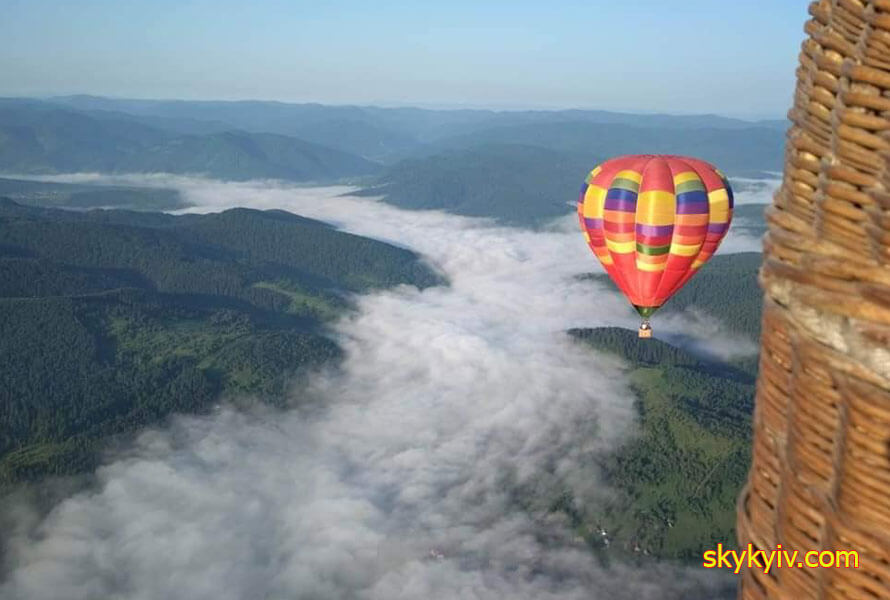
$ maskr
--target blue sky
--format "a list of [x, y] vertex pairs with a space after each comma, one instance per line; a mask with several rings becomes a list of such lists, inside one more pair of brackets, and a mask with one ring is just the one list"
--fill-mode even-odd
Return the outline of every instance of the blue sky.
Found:
[[270, 0], [236, 2], [229, 0], [0, 0], [0, 95], [10, 96], [85, 93], [125, 97], [204, 99], [264, 99], [321, 103], [516, 108], [596, 108], [637, 112], [714, 113], [748, 117], [782, 117], [791, 102], [795, 70], [808, 0], [685, 1], [631, 0], [448, 1], [318, 0], [314, 2]]

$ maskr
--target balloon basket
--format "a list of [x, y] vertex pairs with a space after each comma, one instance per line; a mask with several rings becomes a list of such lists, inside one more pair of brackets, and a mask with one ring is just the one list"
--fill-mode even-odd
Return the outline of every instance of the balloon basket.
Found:
[[653, 331], [648, 321], [644, 321], [640, 326], [638, 332], [638, 338], [651, 338]]

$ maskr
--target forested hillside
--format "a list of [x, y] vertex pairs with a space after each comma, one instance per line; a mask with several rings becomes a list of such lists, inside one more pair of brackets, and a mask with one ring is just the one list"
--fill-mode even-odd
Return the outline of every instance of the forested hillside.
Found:
[[5, 365], [0, 374], [0, 485], [48, 474], [72, 473], [91, 467], [106, 437], [149, 425], [171, 413], [203, 411], [225, 391], [251, 395], [280, 403], [288, 378], [302, 369], [339, 356], [338, 346], [324, 335], [324, 322], [349, 307], [349, 293], [402, 283], [425, 287], [442, 281], [409, 251], [338, 231], [325, 224], [280, 211], [233, 210], [218, 214], [177, 216], [121, 211], [74, 212], [23, 206], [7, 199], [0, 201], [0, 350]]
[[516, 144], [531, 145], [592, 159], [602, 159], [625, 154], [674, 154], [695, 156], [719, 166], [725, 172], [732, 176], [753, 171], [775, 169], [781, 165], [783, 146], [783, 132], [771, 127], [757, 127], [721, 129], [708, 127], [694, 128], [682, 128], [658, 126], [644, 126], [639, 122], [631, 124], [594, 123], [580, 120], [563, 122], [527, 123], [489, 128], [439, 140], [436, 145], [443, 148], [470, 148], [484, 144]]
[[176, 189], [111, 185], [61, 183], [4, 178], [0, 178], [0, 197], [5, 197], [21, 204], [37, 206], [82, 209], [98, 207], [149, 211], [150, 210], [173, 210], [187, 206]]
[[[608, 484], [618, 491], [617, 497], [571, 515], [576, 527], [595, 547], [607, 544], [620, 551], [683, 559], [700, 558], [702, 551], [720, 542], [730, 546], [734, 541], [735, 501], [746, 476], [750, 454], [750, 421], [754, 396], [754, 375], [727, 365], [704, 361], [658, 340], [640, 340], [634, 331], [615, 328], [572, 330], [569, 334], [591, 348], [623, 358], [637, 403], [640, 432], [600, 463]], [[569, 498], [553, 506], [557, 511], [573, 505]]]
[[387, 202], [407, 209], [439, 209], [468, 216], [491, 217], [512, 225], [535, 225], [570, 212], [583, 176], [595, 162], [579, 156], [532, 146], [512, 145], [487, 145], [460, 151], [450, 151], [430, 157], [404, 161], [390, 168], [375, 186], [361, 191], [360, 195], [381, 196]]
[[[656, 313], [655, 320], [660, 316], [696, 309], [718, 319], [728, 332], [745, 335], [750, 340], [759, 340], [761, 323], [762, 293], [757, 278], [763, 254], [752, 252], [747, 253], [719, 254], [712, 257], [707, 264]], [[595, 280], [614, 289], [614, 284], [605, 273], [582, 275], [582, 278]]]
[[[449, 149], [419, 158], [402, 161], [388, 168], [361, 191], [358, 195], [379, 196], [385, 201], [403, 208], [418, 209], [439, 209], [462, 215], [494, 218], [509, 225], [536, 226], [573, 212], [578, 191], [587, 173], [600, 162], [622, 152], [598, 143], [584, 145], [573, 142], [546, 144], [547, 140], [531, 133], [527, 136], [491, 135], [496, 141]], [[733, 226], [753, 237], [761, 236], [765, 230], [762, 214], [763, 205], [736, 205], [737, 224]], [[693, 149], [698, 145], [690, 141], [688, 147], [667, 145], [663, 148], [707, 158], [707, 148]], [[733, 160], [717, 163], [722, 169], [732, 165]], [[590, 131], [591, 139], [597, 140], [597, 134]], [[747, 183], [739, 188], [757, 186]], [[747, 133], [732, 134], [743, 136]]]
[[[616, 452], [605, 458], [600, 464], [609, 484], [621, 492], [615, 499], [570, 515], [578, 530], [595, 546], [607, 543], [624, 551], [681, 559], [699, 558], [703, 550], [720, 542], [730, 544], [734, 541], [735, 501], [746, 476], [750, 455], [750, 420], [753, 407], [757, 356], [738, 358], [730, 364], [714, 359], [705, 359], [657, 339], [640, 340], [634, 331], [616, 328], [570, 330], [572, 337], [597, 350], [620, 357], [627, 365], [629, 381], [636, 398], [640, 432]], [[756, 280], [762, 257], [759, 253], [717, 255], [654, 317], [692, 309], [717, 318], [731, 335], [742, 335], [753, 340], [759, 339], [762, 295]], [[573, 504], [565, 498], [553, 505], [557, 511]], [[613, 285], [605, 275], [594, 275], [605, 285]]]

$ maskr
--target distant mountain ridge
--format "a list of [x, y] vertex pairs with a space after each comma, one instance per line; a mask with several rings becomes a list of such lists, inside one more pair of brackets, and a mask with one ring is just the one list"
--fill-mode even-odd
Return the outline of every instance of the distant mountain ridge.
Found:
[[100, 117], [63, 107], [31, 101], [0, 100], [0, 172], [32, 174], [83, 172], [124, 173], [160, 172], [204, 175], [223, 179], [240, 180], [256, 178], [271, 178], [306, 182], [335, 180], [372, 174], [378, 169], [374, 163], [352, 154], [295, 138], [271, 133], [251, 133], [232, 129], [207, 133], [181, 133], [144, 124], [125, 115], [104, 115]]
[[712, 115], [693, 116], [643, 115], [580, 110], [546, 111], [437, 110], [256, 102], [123, 100], [75, 95], [47, 100], [0, 99], [0, 173], [34, 174], [83, 172], [199, 174], [221, 179], [240, 180], [263, 178], [312, 183], [346, 182], [363, 186], [363, 195], [374, 195], [405, 209], [439, 209], [470, 216], [490, 217], [512, 225], [536, 225], [569, 212], [580, 182], [595, 165], [612, 156], [631, 153], [690, 154], [711, 162], [733, 177], [780, 170], [786, 124], [781, 120], [752, 122]]
[[472, 109], [437, 110], [414, 108], [388, 108], [369, 106], [332, 106], [308, 103], [303, 104], [263, 101], [204, 101], [116, 99], [84, 95], [50, 98], [42, 100], [0, 99], [0, 106], [4, 102], [31, 102], [76, 111], [98, 120], [127, 119], [134, 123], [182, 134], [204, 134], [235, 130], [253, 133], [272, 133], [294, 137], [364, 157], [372, 161], [390, 164], [414, 155], [419, 151], [434, 152], [441, 142], [446, 146], [454, 146], [445, 140], [496, 128], [579, 123], [592, 125], [633, 127], [660, 131], [665, 130], [705, 129], [720, 132], [762, 129], [782, 135], [789, 125], [783, 120], [748, 121], [715, 115], [677, 115], [624, 113], [595, 110], [533, 110], [503, 111]]
[[461, 129], [535, 122], [582, 121], [607, 124], [622, 124], [653, 127], [737, 129], [755, 126], [785, 131], [789, 124], [783, 119], [751, 121], [711, 114], [693, 115], [645, 114], [581, 109], [527, 110], [455, 109], [429, 109], [409, 107], [385, 107], [358, 105], [326, 105], [315, 103], [289, 103], [273, 101], [203, 101], [119, 99], [86, 95], [51, 97], [45, 101], [66, 105], [79, 110], [117, 111], [135, 115], [180, 119], [214, 120], [257, 131], [281, 131], [282, 127], [344, 119], [368, 123], [375, 122], [391, 131], [411, 134], [423, 142], [457, 133], [465, 133]]

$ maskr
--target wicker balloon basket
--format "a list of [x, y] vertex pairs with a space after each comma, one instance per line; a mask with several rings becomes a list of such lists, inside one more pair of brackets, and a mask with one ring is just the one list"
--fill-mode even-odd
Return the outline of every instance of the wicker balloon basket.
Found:
[[764, 243], [764, 263], [759, 277], [765, 293], [760, 366], [754, 422], [753, 461], [746, 486], [739, 497], [737, 530], [740, 546], [773, 551], [779, 543], [786, 550], [854, 550], [859, 552], [859, 568], [779, 568], [765, 574], [758, 570], [745, 570], [740, 579], [740, 599], [787, 598], [890, 599], [890, 0], [824, 0], [812, 3], [800, 60], [786, 151], [783, 183], [767, 213], [769, 230]]

